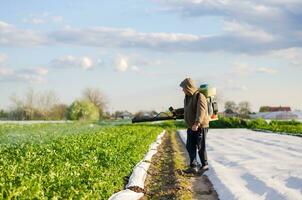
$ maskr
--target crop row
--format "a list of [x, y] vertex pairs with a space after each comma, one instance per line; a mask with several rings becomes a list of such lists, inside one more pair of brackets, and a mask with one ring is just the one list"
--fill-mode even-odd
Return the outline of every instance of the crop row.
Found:
[[113, 127], [90, 126], [87, 124], [76, 124], [46, 124], [24, 125], [0, 125], [0, 198], [8, 199], [12, 198], [45, 199], [64, 199], [68, 198], [83, 199], [106, 199], [113, 193], [122, 189], [124, 185], [124, 178], [131, 173], [132, 169], [148, 150], [149, 144], [153, 142], [163, 128], [140, 125], [134, 126], [128, 125]]
[[[258, 119], [242, 119], [235, 117], [225, 117], [219, 116], [219, 120], [210, 122], [210, 128], [246, 128], [254, 130], [256, 129], [259, 130], [273, 131], [271, 132], [290, 134], [300, 136], [302, 136], [302, 122], [293, 120], [291, 121], [279, 121], [275, 120], [269, 121], [269, 122], [265, 120], [260, 118]], [[182, 129], [186, 128], [184, 121], [177, 121], [174, 123], [177, 129]]]

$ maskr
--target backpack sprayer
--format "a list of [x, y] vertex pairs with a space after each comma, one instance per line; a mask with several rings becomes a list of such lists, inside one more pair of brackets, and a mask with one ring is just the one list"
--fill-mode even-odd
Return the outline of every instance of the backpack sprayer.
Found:
[[[169, 120], [184, 119], [184, 108], [182, 108], [174, 109], [172, 106], [168, 108], [170, 112], [161, 112], [155, 116], [153, 117], [141, 117], [137, 116], [132, 119], [132, 123], [147, 122], [158, 121]], [[216, 92], [216, 88], [212, 87], [209, 87], [208, 84], [202, 84], [198, 90], [201, 93], [206, 97], [208, 105], [208, 115], [209, 121], [219, 120], [218, 119], [218, 114], [217, 116], [218, 110], [218, 105], [216, 99], [215, 101]]]

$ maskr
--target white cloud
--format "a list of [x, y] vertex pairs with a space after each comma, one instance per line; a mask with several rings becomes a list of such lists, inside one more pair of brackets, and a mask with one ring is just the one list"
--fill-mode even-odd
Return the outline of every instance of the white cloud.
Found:
[[89, 70], [93, 68], [94, 67], [94, 63], [92, 59], [91, 58], [86, 56], [77, 58], [71, 55], [66, 55], [60, 58], [55, 59], [51, 61], [51, 66], [59, 68], [67, 68], [80, 67], [85, 70]]
[[140, 68], [135, 64], [139, 63], [133, 58], [138, 58], [135, 56], [120, 56], [122, 55], [115, 57], [113, 64], [114, 62], [115, 69], [119, 72], [125, 72], [130, 70], [131, 71], [136, 72], [140, 72]]
[[14, 69], [9, 67], [5, 67], [3, 66], [7, 64], [5, 62], [7, 58], [8, 57], [4, 54], [0, 54], [0, 81], [8, 82], [10, 81], [14, 82], [15, 81], [27, 82], [34, 83], [40, 83], [44, 81], [44, 77], [48, 74], [48, 69], [44, 67], [31, 68], [27, 69]]
[[297, 67], [302, 68], [302, 48], [287, 48], [289, 49], [284, 49], [273, 51], [269, 54], [272, 56], [278, 59], [282, 59], [289, 63], [289, 66], [293, 67]]
[[231, 21], [225, 21], [224, 24], [224, 30], [228, 32], [229, 32], [229, 34], [237, 35], [239, 37], [244, 37], [248, 39], [253, 39], [257, 41], [268, 42], [272, 42], [277, 39], [271, 34], [266, 32], [265, 31], [247, 24], [242, 24], [235, 21], [229, 22]]
[[132, 29], [121, 29], [101, 27], [96, 27], [84, 29], [75, 29], [70, 27], [60, 31], [56, 31], [49, 34], [49, 38], [57, 44], [65, 44], [96, 47], [107, 48], [122, 48], [143, 49], [166, 52], [204, 52], [221, 51], [247, 53], [257, 54], [269, 51], [278, 48], [286, 48], [294, 42], [298, 42], [297, 37], [293, 38], [294, 41], [287, 40], [283, 37], [278, 36], [254, 26], [247, 24], [243, 24], [236, 21], [225, 22], [225, 33], [218, 35], [198, 35], [178, 33], [163, 33], [159, 32], [155, 33], [149, 33], [139, 32]]
[[14, 70], [4, 67], [0, 67], [0, 76], [6, 76], [14, 74]]
[[14, 26], [5, 22], [1, 21], [0, 22], [0, 45], [15, 46], [32, 46], [49, 44], [50, 41], [48, 40], [46, 36], [42, 34], [37, 31], [21, 29], [17, 28]]
[[42, 75], [47, 75], [49, 71], [48, 69], [43, 67], [38, 67], [40, 68], [36, 68], [35, 70], [37, 74]]
[[272, 68], [268, 67], [262, 67], [257, 69], [256, 68], [256, 72], [258, 72], [272, 75], [276, 74], [278, 71]]
[[[218, 17], [227, 22], [225, 25], [225, 33], [222, 34], [214, 40], [212, 39], [210, 45], [217, 45], [216, 42], [219, 41], [221, 45], [220, 49], [224, 50], [249, 53], [266, 52], [270, 50], [289, 48], [295, 46], [302, 47], [302, 37], [297, 37], [297, 34], [302, 31], [301, 21], [302, 11], [302, 1], [298, 0], [181, 0], [177, 1], [169, 0], [154, 0], [159, 3], [161, 8], [164, 7], [166, 12], [173, 12], [185, 17], [194, 18], [208, 16], [213, 16]], [[227, 40], [231, 41], [228, 44]], [[255, 44], [254, 40], [258, 41]], [[251, 39], [254, 41], [249, 41]]]
[[[42, 32], [31, 30], [20, 29], [10, 24], [0, 21], [0, 45], [15, 46], [55, 45], [73, 45], [106, 48], [120, 48], [145, 49], [153, 51], [170, 52], [204, 52], [223, 51], [235, 53], [260, 54], [279, 49], [285, 49], [293, 46], [302, 46], [302, 38], [296, 36], [300, 31], [291, 32], [291, 29], [277, 30], [272, 31], [263, 26], [260, 26], [256, 23], [249, 23], [236, 18], [231, 20], [227, 18], [224, 23], [224, 33], [216, 35], [199, 35], [179, 33], [170, 33], [156, 32], [152, 33], [140, 32], [129, 28], [121, 29], [104, 27], [76, 28], [67, 27], [61, 30], [55, 31]], [[283, 26], [286, 21], [280, 21], [278, 27]]]
[[128, 60], [127, 58], [123, 56], [120, 56], [116, 58], [114, 62], [116, 70], [120, 72], [124, 72], [127, 71], [128, 67]]
[[198, 42], [203, 37], [191, 34], [173, 33], [145, 33], [136, 31], [132, 29], [121, 29], [101, 27], [92, 27], [94, 28], [82, 29], [66, 28], [66, 29], [59, 31], [52, 32], [49, 36], [52, 40], [58, 43], [88, 46], [101, 47], [107, 47], [130, 48], [143, 48], [148, 49], [167, 50], [167, 49], [171, 50], [175, 49], [177, 51], [179, 47], [186, 48], [192, 43]]
[[93, 68], [93, 60], [92, 62], [91, 58], [84, 56], [86, 57], [82, 57], [80, 60], [81, 64], [80, 63], [81, 67], [85, 70], [88, 70]]
[[48, 71], [46, 68], [39, 67], [39, 68], [26, 69], [22, 69], [16, 70], [9, 68], [0, 67], [0, 81], [3, 82], [23, 82], [36, 83], [40, 83], [45, 81], [44, 76], [47, 75]]

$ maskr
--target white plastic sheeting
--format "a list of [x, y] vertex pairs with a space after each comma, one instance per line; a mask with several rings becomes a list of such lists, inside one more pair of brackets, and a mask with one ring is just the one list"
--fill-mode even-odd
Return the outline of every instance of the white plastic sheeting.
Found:
[[137, 186], [140, 188], [144, 189], [144, 182], [146, 178], [147, 174], [147, 170], [149, 169], [151, 163], [142, 161], [136, 165], [130, 177], [127, 186], [126, 184], [126, 188]]
[[145, 194], [135, 192], [127, 188], [135, 187], [138, 187], [142, 189], [144, 189], [144, 183], [147, 176], [147, 172], [151, 164], [151, 160], [153, 156], [157, 153], [157, 149], [159, 145], [160, 145], [162, 141], [162, 137], [163, 137], [165, 133], [165, 129], [163, 132], [158, 135], [156, 141], [150, 145], [149, 150], [146, 154], [143, 160], [140, 161], [134, 168], [132, 173], [126, 186], [126, 189], [117, 193], [113, 194], [109, 199], [110, 200], [137, 200], [141, 198]]
[[159, 143], [155, 142], [151, 144], [149, 150], [157, 150], [157, 147], [161, 144]]
[[[207, 137], [207, 148], [209, 159], [210, 170], [205, 173], [213, 185], [221, 200], [251, 199], [256, 200], [302, 200], [302, 138], [293, 136], [252, 131], [247, 129], [211, 129]], [[178, 132], [185, 143], [187, 135], [185, 130]]]
[[117, 193], [116, 193], [109, 198], [109, 200], [135, 200], [139, 199], [145, 195], [142, 193], [138, 193], [131, 190], [129, 189], [125, 189], [127, 190], [123, 190]]
[[145, 156], [143, 160], [143, 161], [147, 162], [151, 162], [151, 160], [154, 154], [155, 155], [157, 152], [157, 150], [151, 150], [153, 149], [149, 150], [148, 152]]

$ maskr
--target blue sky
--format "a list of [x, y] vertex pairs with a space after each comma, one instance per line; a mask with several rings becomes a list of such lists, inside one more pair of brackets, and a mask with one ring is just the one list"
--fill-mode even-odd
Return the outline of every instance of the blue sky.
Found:
[[22, 96], [29, 87], [38, 91], [53, 90], [57, 93], [61, 101], [68, 104], [80, 97], [84, 87], [99, 87], [108, 98], [108, 111], [127, 110], [134, 112], [140, 110], [164, 110], [171, 105], [178, 107], [182, 106], [183, 94], [178, 85], [185, 78], [190, 76], [199, 84], [207, 82], [217, 88], [221, 105], [227, 100], [242, 101], [249, 101], [256, 112], [261, 105], [286, 106], [302, 110], [302, 79], [302, 4], [301, 0], [183, 0], [175, 1], [171, 0], [81, 1], [40, 1], [36, 0], [20, 1], [0, 0], [0, 108], [7, 108], [10, 104], [10, 97], [14, 94]]

